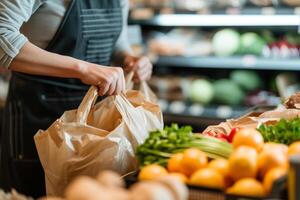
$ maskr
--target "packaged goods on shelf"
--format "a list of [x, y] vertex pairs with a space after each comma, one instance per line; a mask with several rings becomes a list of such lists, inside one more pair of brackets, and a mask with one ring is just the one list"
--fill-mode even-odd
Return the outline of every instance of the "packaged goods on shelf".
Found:
[[175, 100], [182, 100], [182, 101], [186, 100], [185, 89], [184, 85], [186, 80], [183, 78], [175, 76], [171, 76], [161, 77], [155, 76], [150, 80], [149, 84], [153, 90], [158, 96], [160, 99]]
[[297, 0], [284, 0], [282, 1], [288, 5], [293, 6], [299, 6], [300, 4], [300, 2]]
[[194, 30], [179, 29], [175, 29], [165, 34], [157, 32], [153, 33], [151, 38], [149, 39], [148, 44], [149, 51], [158, 55], [171, 56], [200, 56], [209, 55], [212, 51], [212, 47], [210, 42], [205, 34]]
[[214, 4], [218, 6], [216, 7], [243, 7], [247, 1], [245, 0], [215, 0]]
[[260, 6], [272, 6], [273, 4], [277, 5], [278, 4], [278, 0], [273, 1], [275, 0], [251, 0], [249, 1], [255, 5]]

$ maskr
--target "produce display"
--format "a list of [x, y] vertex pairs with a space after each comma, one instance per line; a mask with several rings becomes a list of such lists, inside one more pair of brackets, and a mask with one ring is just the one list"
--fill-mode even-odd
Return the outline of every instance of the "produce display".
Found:
[[[215, 33], [215, 34], [212, 39], [213, 50], [216, 55], [219, 56], [229, 56], [235, 54], [238, 50], [240, 46], [240, 35], [237, 31], [230, 29], [224, 29]], [[226, 42], [226, 43], [224, 42], [225, 40]]]
[[218, 139], [205, 136], [198, 134], [194, 134], [191, 127], [187, 126], [183, 127], [174, 124], [169, 127], [165, 127], [164, 130], [160, 130], [151, 132], [149, 136], [144, 143], [137, 148], [136, 154], [141, 166], [145, 166], [151, 164], [158, 164], [166, 166], [169, 158], [173, 155], [177, 153], [182, 152], [188, 148], [196, 148], [206, 153], [207, 156], [211, 158], [228, 158], [232, 151], [231, 145], [226, 142], [222, 141]]
[[[158, 177], [168, 174], [189, 185], [207, 188], [211, 188], [224, 190], [227, 194], [241, 196], [264, 197], [271, 193], [273, 184], [279, 179], [286, 176], [288, 168], [288, 155], [292, 155], [300, 152], [300, 143], [294, 143], [289, 147], [283, 144], [269, 142], [265, 142], [259, 131], [254, 128], [235, 128], [227, 138], [228, 143], [230, 141], [229, 137], [232, 137], [232, 145], [234, 149], [228, 158], [214, 158], [209, 153], [205, 152], [205, 148], [201, 149], [191, 145], [183, 151], [176, 152], [172, 156], [166, 155], [168, 157], [167, 162], [158, 160], [153, 159], [153, 152], [148, 151], [148, 155], [145, 150], [141, 155], [141, 149], [137, 149], [137, 154], [140, 159], [142, 166], [139, 176], [139, 180], [154, 180]], [[149, 140], [145, 144], [153, 144], [153, 148], [157, 144]], [[222, 152], [222, 149], [215, 148], [215, 154]], [[206, 134], [204, 137], [213, 137], [213, 135]], [[173, 134], [180, 134], [173, 130]], [[166, 143], [167, 148], [172, 145]], [[207, 146], [213, 146], [209, 143], [206, 143]], [[154, 136], [152, 134], [152, 140], [153, 141]]]
[[257, 72], [248, 70], [232, 70], [227, 77], [220, 79], [215, 79], [208, 77], [193, 76], [189, 77], [171, 76], [154, 76], [152, 80], [149, 83], [152, 89], [155, 91], [159, 98], [171, 101], [184, 101], [202, 104], [209, 104], [211, 105], [216, 104], [237, 106], [238, 105], [250, 106], [263, 105], [277, 105], [281, 101], [275, 92], [276, 89], [273, 88], [271, 83], [269, 84], [263, 81], [261, 76]]
[[228, 79], [220, 79], [222, 80], [217, 80], [214, 84], [215, 94], [216, 94], [214, 99], [217, 103], [229, 105], [238, 105], [241, 103], [245, 96], [244, 92], [240, 86], [239, 88], [239, 85], [233, 81]]
[[[203, 103], [216, 103], [228, 105], [239, 105], [245, 102], [249, 105], [256, 105], [257, 102], [252, 103], [250, 99], [248, 102], [246, 102], [247, 94], [251, 94], [251, 92], [258, 90], [263, 85], [260, 77], [257, 73], [253, 71], [243, 70], [236, 70], [231, 72], [228, 79], [223, 79], [212, 81], [212, 87], [203, 84], [199, 84], [198, 80], [196, 80], [192, 83], [193, 85], [191, 89], [192, 97], [205, 95], [206, 98], [208, 96], [207, 100], [210, 99], [210, 101], [204, 101], [199, 98], [195, 100], [195, 98], [191, 98], [192, 101]], [[213, 93], [213, 98], [209, 98], [211, 93]], [[208, 93], [212, 88], [213, 92]], [[194, 86], [197, 84], [197, 87]]]
[[[285, 108], [264, 112], [260, 115], [246, 116], [224, 122], [216, 126], [209, 127], [202, 133], [194, 133], [190, 126], [179, 126], [175, 124], [166, 127], [162, 130], [152, 131], [144, 143], [138, 146], [136, 150], [136, 155], [140, 165], [137, 177], [137, 182], [133, 184], [127, 182], [129, 188], [125, 189], [125, 183], [121, 176], [111, 171], [102, 171], [95, 177], [81, 176], [74, 179], [66, 189], [63, 197], [46, 197], [42, 200], [96, 200], [100, 197], [104, 200], [183, 200], [189, 200], [189, 189], [202, 191], [207, 190], [212, 190], [224, 195], [242, 198], [250, 197], [259, 198], [271, 197], [275, 189], [274, 185], [286, 180], [290, 169], [289, 158], [300, 154], [299, 122], [300, 110], [294, 108], [300, 103], [299, 92], [289, 98], [285, 103]], [[13, 191], [10, 195], [0, 191], [0, 200], [32, 200]], [[283, 189], [287, 187], [285, 183], [280, 185]]]
[[240, 38], [240, 46], [239, 53], [244, 54], [250, 54], [257, 55], [261, 55], [264, 49], [267, 45], [266, 41], [262, 38], [256, 33], [252, 32], [248, 32], [243, 34], [242, 34]]
[[282, 58], [299, 58], [300, 54], [300, 40], [299, 35], [291, 33], [287, 33], [284, 35], [275, 35], [269, 31], [265, 30], [254, 32], [243, 32], [233, 29], [227, 28], [216, 31], [215, 33], [199, 31], [194, 29], [180, 28], [176, 28], [168, 32], [153, 32], [151, 33], [147, 43], [147, 48], [149, 53], [161, 56], [206, 56], [213, 55], [222, 57], [251, 55], [260, 57], [277, 59]]
[[[136, 151], [141, 167], [138, 178], [140, 180], [155, 180], [159, 177], [168, 175], [178, 179], [189, 186], [196, 186], [200, 190], [204, 188], [216, 189], [223, 192], [228, 195], [265, 198], [270, 195], [274, 189], [274, 184], [283, 179], [287, 176], [289, 168], [289, 156], [300, 155], [300, 135], [299, 122], [300, 110], [286, 108], [279, 110], [275, 110], [266, 112], [257, 117], [246, 116], [236, 120], [225, 122], [215, 127], [208, 128], [202, 134], [192, 133], [191, 127], [179, 127], [174, 124], [170, 127], [166, 127], [164, 130], [152, 132], [147, 140]], [[286, 103], [290, 107], [292, 98], [295, 105], [299, 103], [299, 99], [294, 94]]]
[[234, 81], [233, 82], [237, 83], [240, 87], [246, 91], [252, 91], [258, 89], [262, 86], [262, 81], [260, 77], [256, 72], [247, 70], [235, 70], [237, 71], [233, 71], [230, 75], [230, 79]]
[[288, 145], [296, 141], [300, 140], [300, 118], [294, 118], [296, 119], [288, 120], [282, 119], [277, 123], [273, 125], [262, 124], [259, 128], [259, 130], [262, 134], [264, 138], [265, 141], [271, 141], [279, 143], [287, 144]]
[[215, 94], [214, 88], [212, 83], [211, 83], [207, 80], [203, 79], [199, 79], [192, 82], [191, 85], [189, 93], [189, 96], [192, 101], [204, 104], [206, 104], [212, 101]]

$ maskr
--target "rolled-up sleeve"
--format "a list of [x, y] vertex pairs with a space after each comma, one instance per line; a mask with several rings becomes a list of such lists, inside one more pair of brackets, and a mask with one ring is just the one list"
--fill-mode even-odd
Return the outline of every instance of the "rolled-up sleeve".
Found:
[[120, 0], [121, 2], [122, 10], [123, 20], [123, 24], [122, 31], [117, 41], [116, 46], [116, 51], [129, 52], [130, 54], [131, 50], [131, 49], [128, 38], [128, 21], [129, 5], [129, 1], [127, 0]]
[[9, 67], [11, 62], [18, 54], [20, 50], [23, 46], [26, 43], [27, 39], [24, 35], [20, 33], [20, 29], [24, 22], [27, 22], [31, 16], [42, 3], [42, 0], [1, 0], [0, 3], [0, 67]]

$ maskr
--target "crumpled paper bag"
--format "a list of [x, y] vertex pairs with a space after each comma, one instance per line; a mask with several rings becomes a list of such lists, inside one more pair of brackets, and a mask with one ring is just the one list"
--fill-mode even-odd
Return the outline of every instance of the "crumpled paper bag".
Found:
[[262, 123], [269, 124], [273, 124], [277, 122], [281, 119], [284, 119], [289, 120], [298, 117], [300, 117], [300, 110], [296, 109], [290, 109], [282, 108], [281, 106], [281, 108], [269, 111], [263, 113], [258, 116], [254, 116], [248, 115], [241, 117], [237, 119], [230, 119], [225, 122], [223, 122], [218, 125], [213, 125], [206, 128], [203, 133], [210, 133], [216, 135], [223, 133], [227, 135], [230, 134], [231, 130], [236, 127], [243, 128], [258, 128]]
[[163, 120], [162, 113], [158, 105], [156, 104], [155, 97], [146, 83], [143, 83], [143, 91], [138, 91], [130, 90], [124, 95], [120, 95], [109, 97], [94, 105], [98, 95], [97, 88], [92, 86], [87, 93], [78, 109], [76, 110], [67, 111], [46, 130], [39, 130], [34, 137], [36, 146], [45, 174], [47, 195], [56, 196], [62, 196], [64, 190], [71, 180], [80, 175], [96, 176], [102, 170], [113, 170], [121, 174], [125, 174], [129, 172], [137, 169], [137, 161], [135, 157], [135, 148], [145, 140], [148, 136], [149, 131], [159, 129], [163, 129]]

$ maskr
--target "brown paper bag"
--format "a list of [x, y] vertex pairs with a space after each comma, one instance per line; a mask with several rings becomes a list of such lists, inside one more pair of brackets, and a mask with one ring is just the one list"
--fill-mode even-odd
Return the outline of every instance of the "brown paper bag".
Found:
[[47, 195], [56, 196], [61, 196], [68, 183], [78, 175], [96, 176], [99, 171], [107, 169], [113, 170], [123, 174], [127, 173], [136, 169], [137, 165], [134, 149], [145, 140], [148, 135], [149, 131], [163, 128], [163, 122], [162, 113], [158, 105], [150, 101], [153, 97], [149, 96], [150, 90], [144, 95], [139, 91], [129, 91], [124, 95], [109, 97], [94, 105], [98, 95], [96, 87], [92, 86], [87, 93], [78, 109], [65, 112], [60, 119], [56, 120], [46, 131], [40, 130], [34, 137], [40, 160], [45, 172]]
[[278, 109], [267, 111], [263, 113], [258, 116], [250, 116], [252, 115], [243, 116], [237, 119], [230, 119], [225, 122], [220, 123], [219, 125], [215, 125], [209, 126], [205, 129], [203, 133], [210, 133], [216, 135], [223, 133], [227, 135], [231, 132], [232, 128], [238, 127], [241, 128], [257, 128], [262, 124], [272, 124], [276, 123], [281, 119], [283, 119], [290, 120], [300, 116], [300, 110], [296, 109], [292, 109], [278, 108]]

